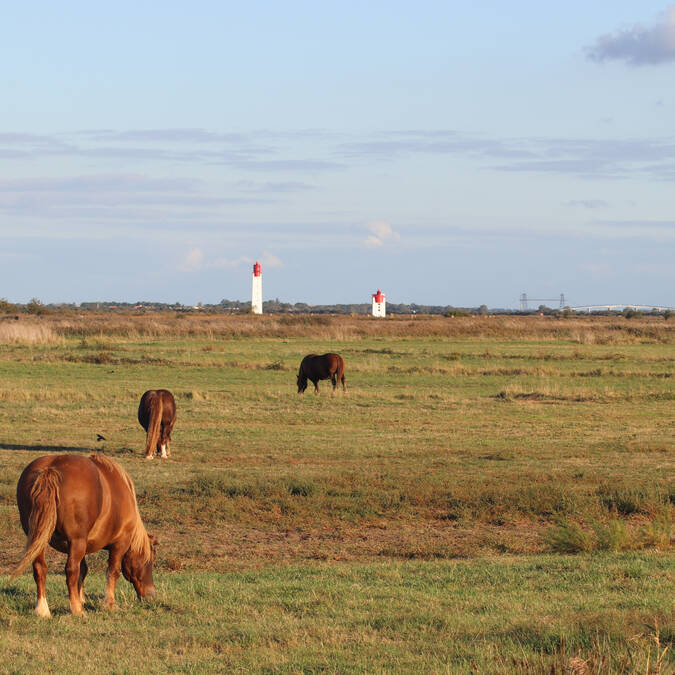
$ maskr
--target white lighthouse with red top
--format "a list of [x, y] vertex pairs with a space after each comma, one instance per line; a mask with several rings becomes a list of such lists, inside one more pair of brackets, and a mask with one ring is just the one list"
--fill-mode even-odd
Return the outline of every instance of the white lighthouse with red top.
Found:
[[262, 287], [262, 276], [260, 263], [257, 260], [253, 266], [252, 287], [252, 299], [251, 303], [252, 309], [252, 313], [257, 314], [263, 314]]
[[376, 294], [372, 294], [372, 316], [376, 317], [380, 317], [384, 318], [386, 314], [386, 298], [384, 294], [378, 289]]

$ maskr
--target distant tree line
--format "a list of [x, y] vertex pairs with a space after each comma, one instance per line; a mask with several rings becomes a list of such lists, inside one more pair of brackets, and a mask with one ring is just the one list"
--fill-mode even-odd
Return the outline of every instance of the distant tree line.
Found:
[[[29, 314], [38, 316], [52, 313], [57, 314], [92, 312], [171, 312], [178, 313], [241, 314], [251, 313], [251, 302], [246, 301], [223, 299], [217, 304], [204, 304], [200, 302], [192, 306], [178, 302], [166, 303], [147, 301], [126, 302], [108, 301], [73, 303], [52, 303], [46, 304], [35, 298], [24, 304], [11, 302], [0, 297], [0, 314]], [[575, 312], [568, 307], [561, 309], [554, 309], [541, 305], [536, 309], [526, 310], [504, 309], [490, 309], [484, 304], [477, 307], [455, 307], [451, 305], [425, 305], [387, 302], [386, 309], [388, 315], [442, 315], [449, 317], [488, 315], [541, 315], [564, 318], [576, 315], [587, 316], [588, 312]], [[368, 315], [372, 312], [370, 303], [312, 305], [304, 302], [288, 303], [276, 299], [263, 301], [263, 312], [270, 314], [325, 314]], [[674, 314], [668, 310], [660, 313], [655, 310], [648, 312], [640, 312], [626, 307], [622, 312], [612, 311], [594, 311], [589, 315], [600, 316], [613, 316], [622, 315], [628, 319], [659, 314], [668, 319]]]

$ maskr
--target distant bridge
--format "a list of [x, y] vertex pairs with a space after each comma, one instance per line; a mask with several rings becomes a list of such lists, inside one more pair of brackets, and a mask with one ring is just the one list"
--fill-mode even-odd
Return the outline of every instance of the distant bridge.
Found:
[[620, 311], [626, 309], [632, 309], [636, 311], [655, 311], [660, 312], [671, 311], [675, 311], [674, 307], [661, 306], [655, 305], [648, 305], [625, 303], [618, 304], [608, 304], [590, 305], [569, 307], [570, 310], [579, 311], [616, 311]]

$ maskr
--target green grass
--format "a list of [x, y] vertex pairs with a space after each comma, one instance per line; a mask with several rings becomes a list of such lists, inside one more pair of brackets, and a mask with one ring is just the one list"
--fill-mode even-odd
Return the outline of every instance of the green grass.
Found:
[[[122, 463], [135, 480], [143, 519], [161, 543], [156, 576], [163, 600], [152, 608], [135, 606], [127, 585], [121, 611], [110, 615], [91, 609], [84, 633], [68, 649], [84, 650], [83, 640], [138, 635], [140, 649], [155, 654], [149, 667], [204, 671], [221, 662], [231, 670], [269, 667], [272, 671], [355, 670], [465, 672], [475, 661], [482, 672], [561, 667], [581, 649], [600, 672], [618, 672], [633, 652], [645, 658], [659, 622], [663, 646], [673, 638], [665, 627], [674, 607], [665, 588], [672, 579], [672, 542], [675, 348], [664, 329], [635, 322], [622, 332], [590, 320], [565, 337], [540, 335], [537, 320], [509, 321], [503, 335], [460, 335], [419, 334], [426, 323], [414, 323], [415, 335], [377, 335], [399, 325], [352, 320], [348, 331], [330, 323], [278, 322], [290, 332], [274, 338], [189, 334], [192, 319], [185, 319], [177, 336], [124, 334], [65, 331], [52, 342], [0, 344], [0, 572], [7, 574], [18, 559], [24, 542], [13, 495], [20, 470], [33, 458], [49, 452], [101, 450]], [[84, 628], [67, 615], [64, 579], [50, 572], [50, 600], [58, 615], [49, 627], [31, 617], [33, 586], [30, 574], [0, 590], [0, 617], [18, 654], [17, 670], [27, 669], [26, 646], [40, 634], [61, 650], [68, 636]], [[158, 386], [174, 391], [178, 409], [170, 460], [148, 462], [142, 458], [144, 435], [135, 418], [142, 391]], [[304, 353], [338, 350], [346, 359], [347, 394], [330, 395], [330, 383], [322, 382], [320, 396], [296, 394], [295, 373]], [[283, 604], [294, 602], [294, 583], [300, 598], [315, 598], [315, 609], [300, 615]], [[92, 556], [93, 592], [101, 594], [104, 557]], [[47, 560], [61, 570], [64, 556], [51, 552]], [[338, 335], [314, 339], [295, 334], [302, 331]], [[99, 671], [113, 646], [100, 648]], [[131, 653], [115, 670], [133, 669]], [[433, 600], [431, 578], [444, 590]], [[579, 553], [570, 557], [552, 557], [551, 552]], [[631, 570], [644, 570], [637, 586]], [[465, 599], [463, 584], [475, 595]]]
[[526, 663], [531, 671], [560, 672], [575, 657], [605, 668], [598, 672], [643, 672], [649, 658], [654, 666], [665, 651], [673, 639], [672, 625], [668, 625], [668, 594], [672, 589], [668, 560], [662, 555], [629, 554], [620, 556], [509, 558], [464, 562], [425, 562], [295, 566], [221, 574], [199, 572], [166, 574], [158, 581], [159, 597], [153, 604], [138, 605], [129, 586], [119, 589], [120, 608], [111, 614], [97, 608], [103, 593], [103, 575], [95, 575], [89, 584], [88, 615], [83, 621], [68, 615], [63, 578], [52, 578], [48, 589], [55, 618], [41, 621], [31, 616], [32, 589], [27, 577], [3, 592], [1, 648], [6, 663], [31, 663], [31, 670], [90, 672], [136, 672], [142, 662], [144, 671], [391, 672], [515, 672]]

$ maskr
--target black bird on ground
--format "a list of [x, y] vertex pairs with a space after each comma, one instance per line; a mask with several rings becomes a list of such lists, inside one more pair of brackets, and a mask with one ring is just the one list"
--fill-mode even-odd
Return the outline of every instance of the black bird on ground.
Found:
[[97, 436], [96, 440], [100, 442], [106, 440], [106, 439], [103, 435], [99, 434], [97, 434]]

